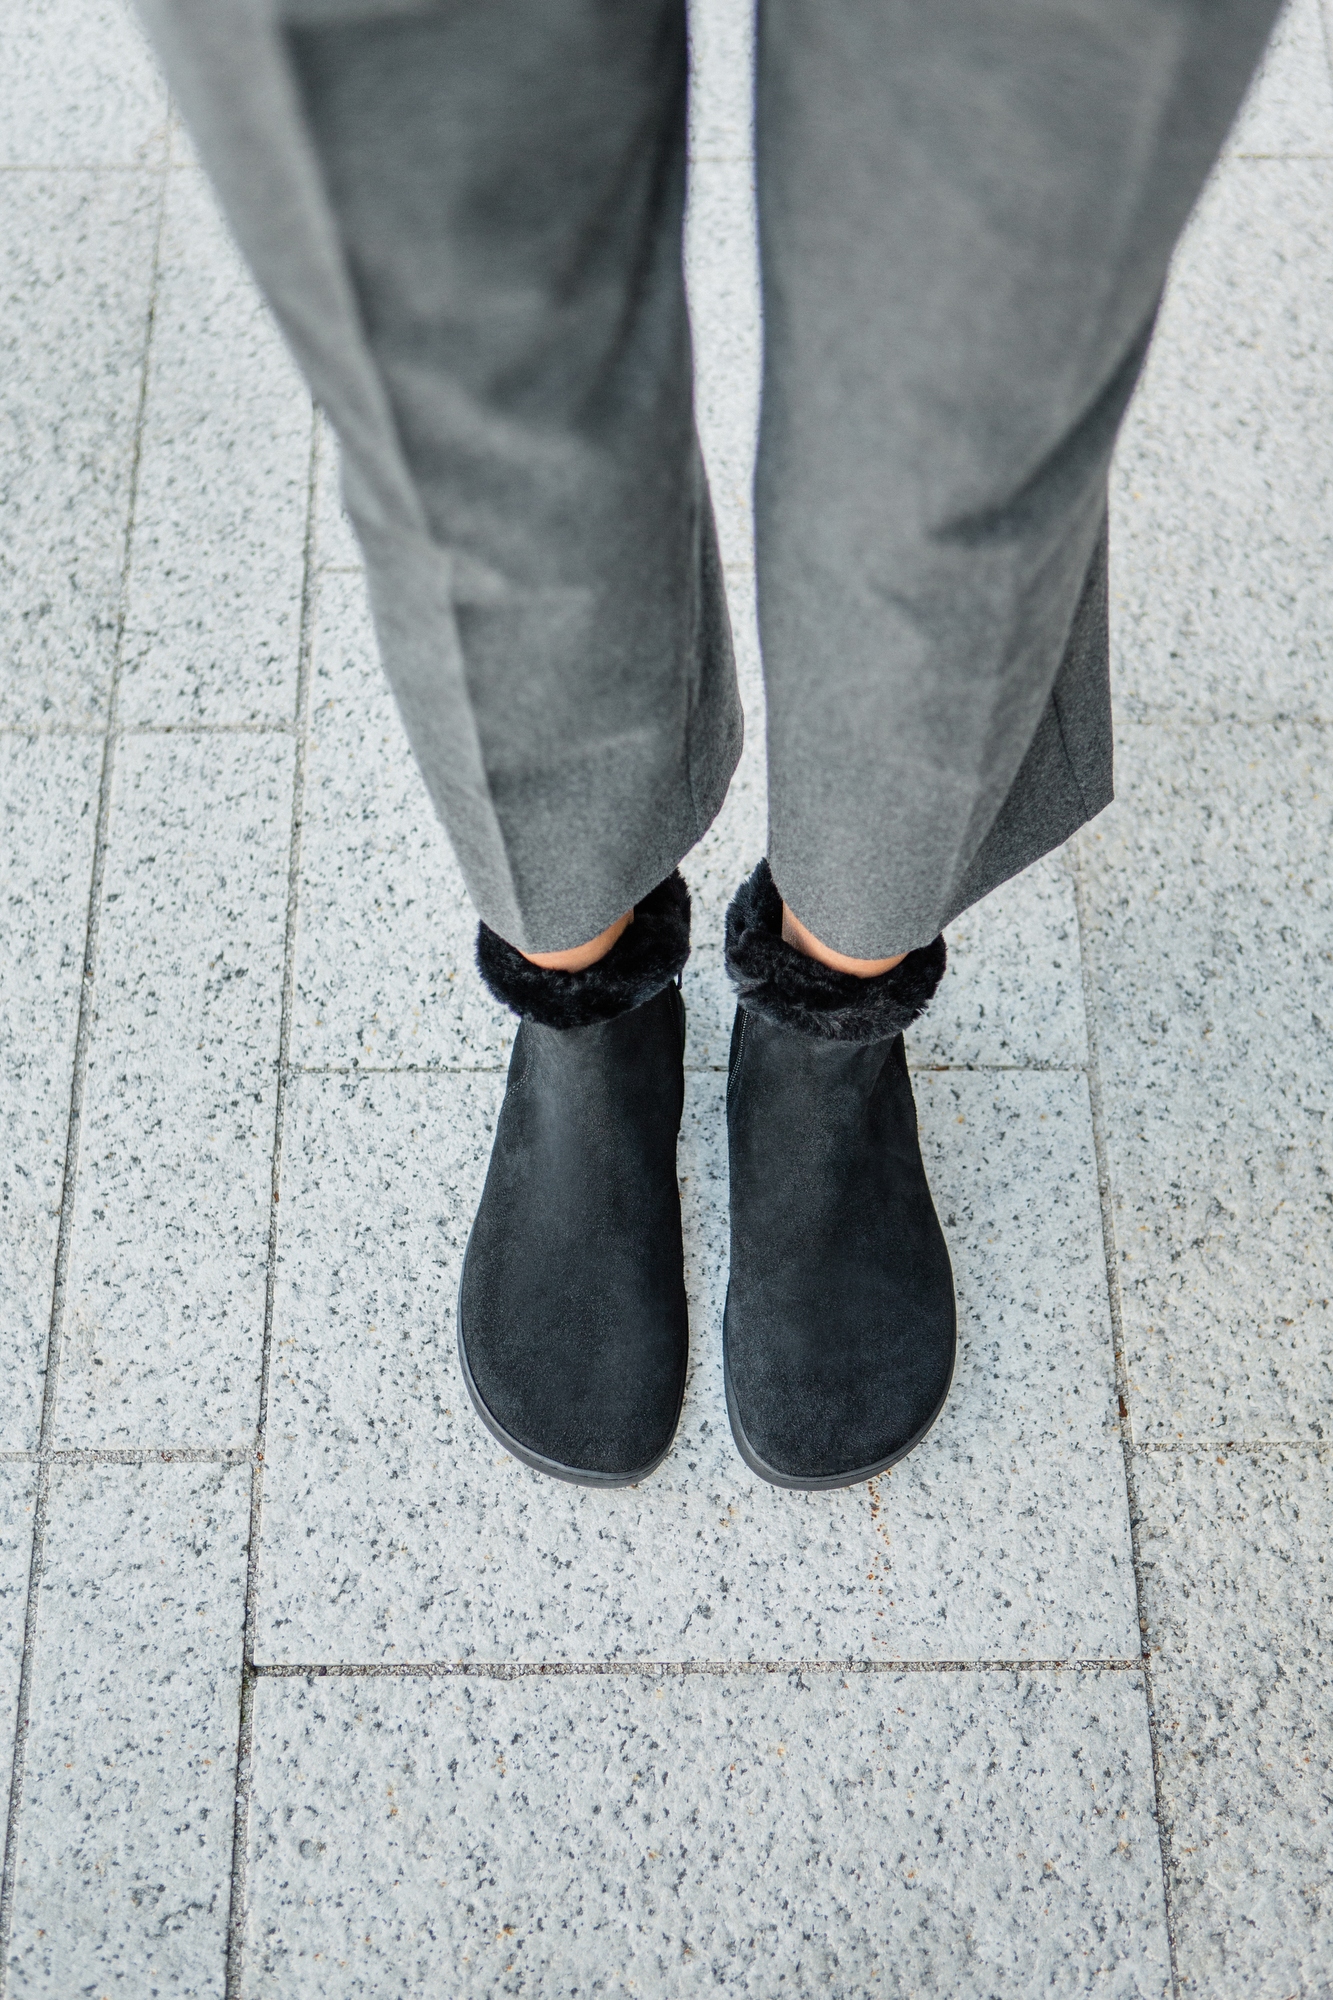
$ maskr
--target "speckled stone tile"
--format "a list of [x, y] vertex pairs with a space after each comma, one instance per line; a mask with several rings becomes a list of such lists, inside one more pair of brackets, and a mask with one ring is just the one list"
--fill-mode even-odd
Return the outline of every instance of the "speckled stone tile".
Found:
[[1251, 1451], [1138, 1453], [1140, 1537], [1166, 1819], [1170, 1837], [1174, 1914], [1183, 1990], [1219, 2000], [1273, 2000], [1325, 1991], [1333, 1949], [1333, 1740], [1328, 1723], [1333, 1709], [1333, 1462], [1327, 1452]]
[[362, 555], [349, 519], [342, 506], [340, 482], [340, 449], [336, 434], [322, 411], [317, 418], [320, 433], [317, 478], [314, 553], [318, 568], [359, 569], [362, 565]]
[[1333, 1105], [1327, 1024], [1333, 1019], [1333, 894], [1324, 860], [1333, 837], [1327, 731], [1302, 725], [1256, 726], [1122, 727], [1119, 764], [1120, 802], [1082, 836], [1090, 919], [1085, 939], [1096, 995], [1133, 1420], [1136, 1437], [1250, 1439], [1325, 1436], [1333, 1413], [1327, 1246], [1333, 1210]]
[[1042, 859], [959, 917], [947, 930], [948, 970], [934, 1001], [907, 1038], [909, 1062], [924, 1065], [1082, 1065], [1088, 1057], [1074, 883], [1067, 854], [1060, 852]]
[[243, 1445], [253, 1440], [263, 1324], [290, 826], [292, 746], [287, 736], [169, 734], [127, 739], [121, 746], [111, 818], [98, 972], [73, 1231], [57, 1428], [61, 1442], [82, 1445]]
[[[725, 972], [721, 943], [694, 943], [683, 977], [687, 1032], [685, 1062], [687, 1071], [726, 1070], [736, 1005], [735, 992]], [[696, 920], [695, 937], [700, 934]]]
[[474, 965], [476, 921], [448, 840], [433, 810], [376, 657], [361, 575], [324, 574], [319, 585], [301, 851], [301, 881], [292, 1038], [292, 1060], [308, 1065], [436, 1065], [474, 1069], [506, 1063], [513, 1022], [483, 989]]
[[102, 714], [111, 665], [125, 544], [134, 435], [146, 334], [158, 182], [153, 174], [11, 173], [0, 213], [0, 368], [7, 385], [3, 423], [4, 485], [0, 500], [0, 726], [95, 723]]
[[0, 1795], [7, 1796], [11, 1771], [31, 1555], [31, 1541], [36, 1485], [36, 1468], [31, 1463], [0, 1463]]
[[0, 75], [3, 79], [4, 117], [0, 124], [0, 166], [147, 166], [161, 158], [166, 144], [167, 100], [165, 87], [131, 7], [123, 0], [25, 0], [0, 12]]
[[1088, 1105], [1081, 1076], [958, 1074], [917, 1079], [929, 1163], [955, 1262], [964, 1340], [950, 1406], [929, 1440], [887, 1479], [835, 1494], [784, 1494], [751, 1476], [733, 1449], [723, 1403], [719, 1343], [726, 1260], [726, 1169], [721, 1077], [691, 1078], [680, 1154], [694, 1356], [681, 1433], [665, 1468], [640, 1488], [601, 1494], [545, 1480], [512, 1462], [477, 1422], [456, 1369], [453, 1310], [461, 1258], [488, 1158], [501, 1076], [304, 1077], [293, 1090], [286, 1148], [266, 1481], [266, 1523], [259, 1654], [265, 1661], [856, 1657], [997, 1658], [1124, 1657], [1134, 1650], [1134, 1602]]
[[752, 153], [754, 0], [692, 0], [688, 10], [690, 34], [690, 152], [693, 159], [748, 159]]
[[311, 701], [315, 712], [330, 701], [366, 705], [389, 691], [379, 659], [364, 577], [358, 573], [320, 575], [314, 584], [311, 638]]
[[1228, 139], [1227, 152], [1262, 156], [1333, 155], [1333, 77], [1330, 73], [1330, 52], [1319, 0], [1287, 0], [1266, 54]]
[[295, 701], [305, 534], [309, 499], [312, 410], [309, 396], [223, 225], [203, 176], [196, 170], [176, 169], [169, 176], [128, 599], [121, 714], [131, 723], [264, 722], [290, 719]]
[[1285, 1447], [1267, 1448], [1141, 1450], [1135, 1454], [1141, 1522], [1141, 1566], [1148, 1639], [1155, 1660], [1255, 1686], [1292, 1670], [1333, 1671], [1333, 1451]]
[[102, 745], [90, 737], [0, 737], [0, 895], [3, 901], [6, 940], [0, 963], [0, 1232], [5, 1247], [0, 1262], [0, 1450], [30, 1449], [37, 1441], [67, 1137]]
[[869, 1993], [947, 1994], [961, 2000], [1022, 1993], [1163, 1996], [1169, 1979], [1144, 1698], [1138, 1676], [896, 1675], [823, 1673], [544, 1678], [503, 1681], [262, 1681], [257, 1698], [258, 1779], [252, 1821], [248, 1979], [255, 1994], [321, 2000], [378, 1992], [803, 1995], [856, 2000]]
[[37, 1637], [14, 1908], [9, 1992], [54, 2000], [77, 1994], [222, 1995], [228, 1910], [249, 1496], [248, 1468], [152, 1463], [141, 1466], [59, 1466], [53, 1473]]
[[1177, 254], [1158, 334], [1118, 452], [1112, 495], [1112, 632], [1119, 713], [1249, 717], [1274, 713], [1330, 715], [1330, 578], [1333, 573], [1333, 430], [1326, 421], [1333, 350], [1333, 240], [1326, 224], [1333, 201], [1333, 160], [1229, 160], [1219, 169]]
[[694, 338], [696, 415], [707, 467], [724, 564], [743, 568], [753, 561], [752, 479], [758, 420], [761, 334], [754, 200], [750, 165], [745, 160], [704, 160], [692, 166], [685, 238], [686, 273]]

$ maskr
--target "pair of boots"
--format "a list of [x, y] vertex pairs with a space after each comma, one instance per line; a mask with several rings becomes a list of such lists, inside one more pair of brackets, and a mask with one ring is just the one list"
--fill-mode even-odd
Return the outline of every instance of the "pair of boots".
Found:
[[[727, 911], [725, 961], [739, 993], [727, 1080], [732, 1255], [723, 1330], [726, 1401], [737, 1448], [753, 1471], [781, 1487], [815, 1489], [853, 1484], [888, 1468], [922, 1439], [944, 1406], [957, 1338], [951, 1267], [923, 1168], [902, 1033], [931, 999], [946, 964], [942, 937], [872, 980], [834, 972], [781, 939], [782, 902], [763, 861]], [[689, 951], [689, 892], [677, 872], [636, 907], [634, 920], [605, 958], [580, 974], [543, 971], [482, 926], [478, 962], [491, 993], [521, 1016], [485, 1188], [464, 1261], [458, 1312], [459, 1349], [467, 1385], [483, 1422], [510, 1452], [536, 1470], [594, 1486], [630, 1485], [651, 1473], [668, 1453], [682, 1407], [689, 1343], [675, 1151], [683, 1107], [685, 1012], [678, 981]]]

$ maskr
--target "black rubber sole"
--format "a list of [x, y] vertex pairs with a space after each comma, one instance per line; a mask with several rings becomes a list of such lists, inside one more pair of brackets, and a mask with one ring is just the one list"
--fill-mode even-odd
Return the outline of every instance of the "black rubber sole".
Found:
[[724, 1333], [724, 1389], [729, 1422], [738, 1452], [751, 1471], [775, 1487], [795, 1491], [830, 1491], [857, 1485], [886, 1472], [899, 1463], [924, 1440], [940, 1417], [950, 1394], [957, 1361], [957, 1343], [956, 1339], [948, 1379], [939, 1401], [927, 1420], [906, 1443], [882, 1460], [859, 1469], [818, 1477], [802, 1477], [785, 1474], [768, 1464], [751, 1445], [740, 1418], [733, 1386]]
[[565, 1482], [593, 1488], [614, 1489], [637, 1485], [653, 1474], [667, 1458], [674, 1444], [684, 1404], [684, 1383], [665, 1447], [648, 1463], [629, 1474], [612, 1474], [570, 1466], [543, 1456], [520, 1442], [507, 1432], [485, 1403], [475, 1382], [468, 1362], [463, 1329], [461, 1279], [456, 1313], [458, 1354], [463, 1377], [475, 1411], [487, 1429], [506, 1451], [531, 1469]]

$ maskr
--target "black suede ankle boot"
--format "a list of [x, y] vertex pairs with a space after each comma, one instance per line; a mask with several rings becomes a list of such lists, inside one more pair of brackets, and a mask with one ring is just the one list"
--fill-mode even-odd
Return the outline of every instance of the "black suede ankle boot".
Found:
[[740, 996], [732, 1039], [727, 1098], [730, 1162], [731, 1264], [724, 1323], [724, 1372], [729, 1416], [739, 1452], [754, 1471], [779, 1486], [814, 1490], [854, 1484], [890, 1467], [924, 1437], [944, 1406], [955, 1361], [956, 1319], [951, 1266], [922, 1163], [902, 1032], [930, 1001], [946, 964], [942, 936], [878, 978], [864, 980], [826, 968], [783, 942], [781, 900], [765, 860], [734, 897], [727, 916], [726, 965]]
[[479, 1415], [506, 1449], [535, 1469], [575, 1482], [603, 1486], [630, 1485], [653, 1471], [669, 1449], [682, 1404], [689, 1345], [675, 1151], [683, 1106], [684, 1007], [677, 981], [689, 952], [689, 894], [678, 871], [636, 906], [634, 920], [604, 959], [580, 973], [542, 971], [483, 925], [478, 940], [478, 966], [492, 995], [521, 1016], [484, 1191], [465, 1254], [458, 1307], [459, 1348], [465, 1380]]

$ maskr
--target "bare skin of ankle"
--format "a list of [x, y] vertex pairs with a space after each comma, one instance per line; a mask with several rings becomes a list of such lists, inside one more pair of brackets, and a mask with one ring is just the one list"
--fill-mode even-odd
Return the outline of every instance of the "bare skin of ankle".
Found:
[[886, 973], [901, 963], [908, 954], [904, 953], [881, 959], [859, 959], [842, 954], [824, 944], [798, 920], [784, 901], [783, 907], [782, 936], [785, 942], [804, 954], [836, 970], [860, 978], [872, 978]]
[[565, 951], [536, 953], [528, 952], [521, 954], [540, 969], [573, 972], [585, 970], [605, 956], [619, 939], [633, 920], [634, 912], [632, 908], [595, 937], [584, 944]]
[[[904, 960], [906, 953], [881, 959], [859, 959], [837, 952], [817, 938], [784, 903], [782, 929], [784, 941], [804, 954], [836, 970], [861, 978], [875, 977], [891, 970]], [[577, 947], [557, 952], [526, 952], [522, 955], [541, 969], [579, 972], [596, 963], [608, 953], [631, 923], [635, 912], [631, 909], [591, 940]]]

